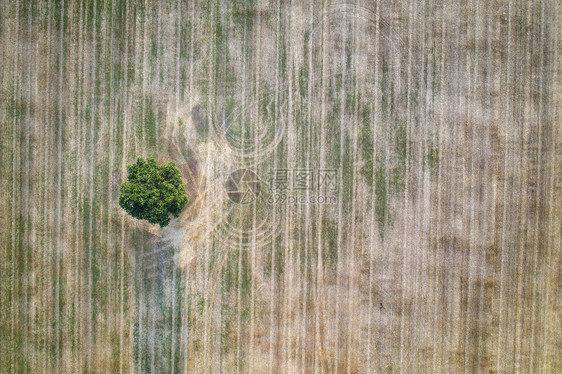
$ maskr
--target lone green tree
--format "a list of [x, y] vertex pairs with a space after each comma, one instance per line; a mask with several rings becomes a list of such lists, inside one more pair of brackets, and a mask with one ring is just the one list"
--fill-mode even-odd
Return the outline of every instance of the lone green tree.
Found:
[[162, 227], [167, 226], [170, 221], [170, 214], [177, 218], [188, 201], [188, 197], [181, 179], [180, 172], [173, 161], [159, 166], [153, 157], [146, 160], [138, 158], [136, 163], [127, 166], [128, 174], [128, 180], [120, 186], [119, 205], [129, 214], [137, 219], [146, 220], [153, 224], [158, 224]]

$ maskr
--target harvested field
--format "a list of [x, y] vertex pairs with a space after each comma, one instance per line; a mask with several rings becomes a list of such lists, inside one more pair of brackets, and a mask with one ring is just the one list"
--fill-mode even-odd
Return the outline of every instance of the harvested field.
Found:
[[[560, 272], [562, 223], [561, 6], [557, 0], [514, 2], [506, 0], [194, 1], [14, 1], [0, 1], [0, 373], [510, 373], [562, 373]], [[191, 199], [180, 216], [163, 229], [129, 217], [118, 205], [119, 187], [136, 157], [155, 157], [159, 162], [176, 161]]]

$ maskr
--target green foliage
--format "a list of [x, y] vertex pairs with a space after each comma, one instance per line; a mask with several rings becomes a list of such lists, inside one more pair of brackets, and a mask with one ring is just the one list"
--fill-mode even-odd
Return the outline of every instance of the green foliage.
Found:
[[128, 181], [122, 184], [120, 188], [119, 205], [129, 214], [137, 219], [146, 220], [153, 224], [158, 224], [163, 227], [169, 224], [171, 214], [176, 218], [188, 201], [188, 197], [181, 179], [181, 174], [173, 161], [159, 166], [153, 158], [148, 158], [146, 162], [143, 158], [138, 158], [137, 162], [128, 166]]

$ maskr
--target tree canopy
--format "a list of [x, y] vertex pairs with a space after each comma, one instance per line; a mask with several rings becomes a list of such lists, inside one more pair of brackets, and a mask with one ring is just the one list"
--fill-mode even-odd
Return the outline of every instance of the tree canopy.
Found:
[[119, 205], [129, 214], [137, 219], [146, 220], [153, 224], [158, 224], [162, 227], [167, 226], [170, 221], [170, 214], [177, 218], [188, 201], [188, 197], [181, 179], [181, 174], [173, 161], [159, 166], [153, 157], [146, 160], [138, 158], [136, 163], [127, 166], [128, 174], [128, 180], [120, 186]]

